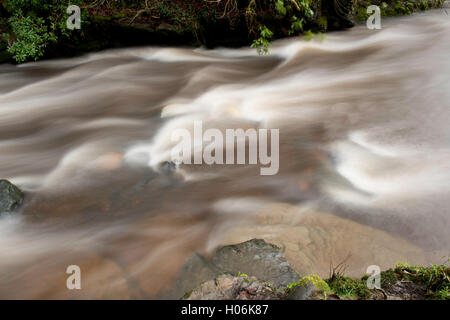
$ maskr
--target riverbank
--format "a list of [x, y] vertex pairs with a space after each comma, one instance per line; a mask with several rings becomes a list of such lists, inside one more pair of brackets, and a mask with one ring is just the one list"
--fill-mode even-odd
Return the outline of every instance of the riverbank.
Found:
[[341, 30], [352, 27], [356, 23], [365, 21], [369, 15], [366, 10], [369, 5], [374, 4], [380, 6], [382, 16], [406, 15], [418, 11], [441, 7], [444, 0], [431, 0], [409, 1], [404, 0], [366, 1], [341, 0], [336, 2], [322, 1], [276, 0], [238, 0], [208, 1], [199, 0], [183, 1], [179, 0], [173, 1], [164, 0], [150, 1], [103, 1], [81, 0], [70, 2], [82, 8], [81, 29], [69, 30], [65, 27], [69, 15], [65, 11], [69, 3], [53, 1], [48, 4], [25, 5], [20, 2], [9, 0], [1, 0], [0, 11], [2, 18], [0, 22], [0, 63], [8, 62], [13, 63], [60, 57], [68, 57], [109, 48], [155, 45], [176, 46], [204, 46], [210, 48], [221, 46], [231, 47], [252, 46], [261, 54], [268, 53], [271, 40], [287, 37], [303, 35], [308, 39], [331, 30]]
[[190, 258], [183, 268], [178, 280], [178, 290], [189, 282], [198, 284], [184, 294], [183, 299], [194, 300], [202, 299], [263, 300], [410, 300], [450, 300], [450, 268], [448, 264], [425, 266], [413, 266], [406, 263], [398, 263], [390, 269], [383, 271], [379, 274], [380, 281], [377, 285], [374, 276], [365, 275], [360, 278], [353, 278], [345, 276], [346, 259], [333, 266], [330, 260], [330, 276], [325, 280], [314, 274], [302, 276], [290, 267], [281, 248], [259, 239], [254, 239], [238, 244], [218, 248], [212, 257], [207, 258], [196, 255]]

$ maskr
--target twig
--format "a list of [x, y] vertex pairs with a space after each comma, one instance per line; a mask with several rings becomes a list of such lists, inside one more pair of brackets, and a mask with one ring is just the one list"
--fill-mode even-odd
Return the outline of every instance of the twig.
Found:
[[384, 289], [376, 287], [375, 289], [381, 291], [384, 297], [384, 300], [387, 300], [388, 296]]
[[301, 9], [299, 5], [296, 1], [297, 0], [290, 0], [291, 3], [294, 4], [295, 8], [296, 6], [297, 11], [301, 11]]
[[131, 25], [137, 17], [141, 15], [143, 13], [148, 11], [149, 10], [148, 5], [148, 0], [145, 0], [145, 8], [138, 11], [134, 17], [133, 17], [129, 23], [129, 25]]

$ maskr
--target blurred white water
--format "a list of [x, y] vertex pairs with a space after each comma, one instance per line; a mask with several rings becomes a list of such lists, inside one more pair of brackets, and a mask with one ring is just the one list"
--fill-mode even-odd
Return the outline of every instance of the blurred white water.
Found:
[[[108, 51], [76, 58], [0, 67], [0, 177], [9, 179], [26, 191], [26, 203], [17, 215], [0, 217], [0, 297], [11, 298], [151, 298], [170, 288], [171, 281], [186, 258], [195, 251], [209, 251], [222, 244], [260, 237], [285, 246], [291, 263], [302, 272], [328, 273], [330, 259], [341, 260], [351, 251], [350, 274], [361, 274], [369, 264], [388, 266], [400, 259], [421, 263], [440, 263], [442, 256], [450, 252], [449, 215], [450, 167], [450, 18], [442, 11], [434, 11], [418, 16], [383, 20], [383, 30], [369, 30], [362, 26], [343, 32], [330, 33], [323, 42], [289, 39], [274, 43], [269, 56], [260, 57], [251, 49], [215, 49], [138, 48]], [[172, 176], [158, 166], [170, 158], [171, 142], [170, 133], [177, 128], [191, 128], [194, 120], [201, 120], [208, 128], [280, 128], [280, 172], [274, 176], [259, 176], [259, 166], [183, 166]], [[73, 293], [65, 288], [65, 266], [78, 263], [86, 277], [83, 291]]]

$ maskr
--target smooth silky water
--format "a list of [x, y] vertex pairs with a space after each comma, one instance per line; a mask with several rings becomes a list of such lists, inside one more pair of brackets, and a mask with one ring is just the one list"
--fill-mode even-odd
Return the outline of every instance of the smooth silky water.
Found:
[[[283, 247], [290, 264], [302, 274], [315, 273], [327, 277], [331, 263], [335, 265], [349, 256], [347, 274], [360, 277], [370, 264], [387, 268], [399, 261], [421, 264], [444, 263], [450, 252], [450, 120], [450, 17], [438, 9], [418, 16], [382, 20], [382, 30], [368, 30], [364, 25], [345, 31], [326, 34], [325, 41], [302, 41], [296, 38], [274, 42], [269, 56], [258, 56], [253, 49], [229, 49], [137, 48], [107, 51], [76, 58], [0, 67], [0, 177], [11, 180], [26, 192], [25, 203], [19, 212], [0, 216], [0, 298], [159, 298], [170, 290], [181, 266], [193, 252], [210, 253], [219, 246], [259, 237]], [[277, 175], [260, 176], [259, 165], [183, 165], [172, 175], [162, 163], [170, 160], [171, 133], [174, 128], [191, 128], [194, 120], [202, 120], [204, 128], [278, 128], [280, 135], [280, 169]], [[81, 266], [82, 290], [67, 290], [67, 265]]]

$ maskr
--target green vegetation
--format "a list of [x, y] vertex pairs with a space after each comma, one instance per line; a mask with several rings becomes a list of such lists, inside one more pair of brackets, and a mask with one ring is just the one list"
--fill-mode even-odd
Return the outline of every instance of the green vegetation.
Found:
[[[300, 293], [301, 297], [306, 297], [313, 300], [333, 299], [352, 300], [400, 298], [401, 299], [411, 299], [450, 300], [450, 273], [449, 260], [447, 264], [439, 265], [432, 265], [427, 267], [413, 266], [403, 262], [396, 264], [394, 268], [386, 270], [381, 272], [381, 288], [369, 289], [367, 285], [368, 274], [360, 278], [353, 278], [345, 276], [344, 273], [346, 268], [345, 261], [336, 266], [332, 271], [330, 277], [324, 280], [320, 276], [313, 274], [302, 277], [300, 280], [292, 282], [285, 287], [284, 290], [276, 288], [273, 284], [266, 282], [263, 283], [275, 292], [279, 292], [282, 299], [297, 299], [296, 294]], [[252, 283], [255, 278], [251, 277], [244, 273], [238, 272], [237, 276], [245, 279], [245, 281]], [[309, 293], [309, 288], [304, 292], [296, 292], [296, 289], [307, 288], [311, 283], [314, 287], [313, 291]], [[417, 286], [411, 286], [411, 284], [421, 285], [418, 293]], [[192, 291], [185, 294], [184, 298], [188, 297]], [[410, 285], [404, 286], [405, 283]]]
[[[307, 41], [314, 37], [314, 34], [312, 30], [305, 28], [308, 26], [317, 30], [320, 26], [314, 19], [315, 12], [311, 9], [315, 6], [319, 10], [318, 1], [296, 0], [271, 0], [268, 5], [268, 11], [270, 11], [275, 20], [279, 20], [281, 25], [285, 24], [288, 31], [282, 36], [290, 36], [304, 34]], [[274, 37], [274, 32], [265, 25], [259, 24], [258, 28], [259, 34], [257, 38], [253, 40], [251, 47], [257, 49], [258, 54], [268, 54], [271, 39]], [[247, 9], [246, 14], [253, 17], [258, 16], [251, 4], [256, 2], [251, 1]], [[254, 26], [249, 26], [250, 31], [254, 30]]]
[[309, 275], [302, 278], [298, 281], [290, 283], [285, 289], [286, 296], [291, 296], [296, 288], [307, 286], [311, 281], [317, 290], [311, 297], [313, 299], [326, 299], [330, 296], [336, 296], [340, 299], [349, 299], [354, 300], [387, 298], [386, 292], [401, 282], [398, 281], [405, 281], [424, 286], [423, 296], [425, 299], [446, 300], [450, 299], [450, 269], [448, 265], [432, 265], [428, 267], [412, 266], [406, 263], [398, 263], [394, 268], [381, 272], [381, 288], [377, 289], [368, 289], [367, 284], [368, 274], [358, 279], [345, 276], [344, 274], [346, 267], [345, 261], [336, 266], [332, 271], [330, 277], [324, 280], [316, 275]]
[[[6, 16], [0, 21], [1, 29], [1, 40], [7, 43], [7, 50], [18, 63], [31, 60], [36, 60], [42, 57], [51, 45], [62, 39], [71, 37], [72, 31], [66, 28], [66, 21], [69, 15], [65, 13], [70, 1], [46, 0], [3, 0], [0, 2], [1, 8], [2, 16]], [[82, 1], [73, 0], [69, 4], [80, 4]]]
[[256, 48], [258, 52], [258, 54], [268, 54], [268, 48], [270, 44], [270, 40], [271, 40], [273, 36], [273, 32], [269, 30], [266, 26], [259, 26], [260, 36], [259, 38], [254, 40], [251, 46], [252, 48]]
[[241, 277], [248, 278], [248, 275], [244, 273], [238, 272], [238, 277]]
[[418, 0], [414, 1], [408, 0], [383, 0], [385, 1], [377, 0], [366, 0], [362, 1], [358, 1], [355, 14], [355, 20], [361, 22], [366, 21], [369, 16], [367, 13], [367, 8], [371, 5], [377, 5], [380, 7], [381, 15], [382, 17], [395, 16], [405, 15], [409, 15], [415, 12], [427, 10], [429, 9], [442, 7], [445, 0]]
[[366, 281], [361, 279], [355, 279], [339, 275], [337, 276], [326, 280], [332, 292], [337, 295], [341, 298], [352, 299], [367, 299], [370, 297], [371, 293], [367, 286]]
[[325, 298], [328, 294], [332, 293], [332, 291], [329, 286], [322, 278], [317, 275], [311, 274], [313, 275], [308, 275], [303, 277], [299, 280], [291, 283], [285, 288], [285, 292], [287, 296], [290, 296], [297, 287], [305, 287], [312, 283], [312, 284], [317, 290], [321, 292], [321, 293], [320, 297]]
[[[234, 46], [251, 45], [261, 54], [267, 54], [271, 39], [298, 35], [306, 33], [310, 39], [315, 32], [326, 31], [327, 17], [331, 15], [328, 2], [324, 6], [320, 0], [228, 0], [218, 1], [192, 0], [157, 0], [153, 1], [109, 0], [0, 0], [0, 11], [3, 18], [0, 22], [0, 45], [2, 61], [11, 55], [17, 63], [34, 60], [77, 51], [89, 51], [118, 46], [152, 44], [205, 45], [210, 48], [219, 45]], [[69, 30], [65, 27], [68, 16], [66, 10], [69, 4], [79, 6], [82, 10], [82, 30]], [[348, 2], [353, 0], [339, 0]], [[321, 23], [316, 22], [320, 18]]]
[[31, 58], [36, 60], [40, 57], [44, 55], [45, 48], [52, 42], [57, 42], [57, 37], [52, 29], [50, 33], [44, 19], [40, 17], [24, 16], [22, 12], [19, 11], [7, 21], [10, 23], [12, 35], [14, 33], [15, 39], [9, 47], [8, 50], [17, 62], [23, 62]]
[[319, 290], [326, 293], [330, 292], [330, 288], [326, 282], [317, 275], [312, 274], [314, 275], [309, 275], [302, 278], [298, 281], [298, 285], [301, 286], [305, 286], [311, 283]]
[[[405, 280], [418, 284], [426, 286], [425, 299], [450, 300], [450, 269], [448, 265], [432, 265], [428, 267], [414, 266], [404, 263], [398, 263], [394, 268], [381, 272], [381, 289], [387, 289], [394, 285], [399, 281]], [[324, 281], [329, 285], [330, 292], [344, 299], [368, 299], [372, 298], [376, 290], [368, 290], [366, 282], [369, 276], [365, 275], [360, 279], [356, 279], [337, 274]]]
[[405, 263], [401, 263], [396, 265], [393, 271], [398, 275], [400, 279], [405, 279], [420, 284], [426, 285], [427, 292], [426, 297], [430, 299], [450, 300], [450, 269], [449, 265], [432, 265], [428, 267], [413, 266]]
[[[382, 16], [401, 15], [441, 6], [444, 0], [392, 0], [378, 1], [336, 0], [332, 1], [318, 0], [228, 0], [216, 1], [194, 0], [18, 0], [0, 0], [0, 59], [0, 63], [13, 59], [18, 63], [57, 56], [64, 56], [113, 47], [159, 44], [168, 45], [203, 45], [208, 47], [249, 45], [255, 48], [259, 54], [268, 54], [271, 40], [291, 36], [303, 35], [306, 41], [316, 37], [323, 38], [322, 32], [334, 29], [341, 29], [353, 26], [353, 17], [360, 22], [367, 18], [366, 8], [371, 4], [380, 5]], [[82, 30], [70, 30], [65, 26], [69, 15], [65, 12], [69, 4], [79, 6], [82, 10]]]
[[[386, 288], [391, 285], [395, 284], [399, 279], [399, 277], [397, 273], [391, 269], [384, 271], [382, 271], [380, 275], [381, 275], [381, 288]], [[365, 277], [361, 278], [365, 281], [367, 280]]]

